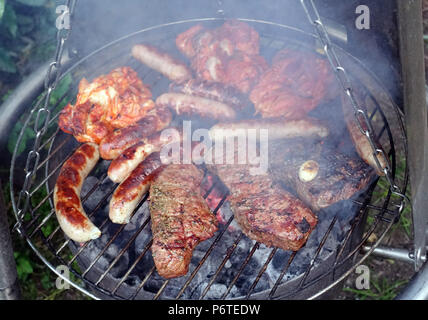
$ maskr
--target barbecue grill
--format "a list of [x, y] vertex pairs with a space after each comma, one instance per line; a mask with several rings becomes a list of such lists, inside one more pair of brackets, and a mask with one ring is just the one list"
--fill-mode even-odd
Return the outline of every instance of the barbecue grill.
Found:
[[[26, 112], [26, 119], [12, 158], [10, 175], [12, 204], [17, 220], [16, 229], [45, 264], [66, 282], [93, 298], [128, 299], [294, 299], [326, 297], [326, 293], [339, 284], [378, 247], [389, 230], [398, 220], [405, 205], [412, 205], [415, 222], [428, 220], [421, 210], [424, 201], [418, 192], [422, 186], [420, 150], [415, 149], [415, 131], [423, 117], [407, 117], [407, 112], [423, 113], [424, 102], [408, 100], [421, 96], [408, 93], [418, 87], [404, 86], [404, 95], [397, 94], [397, 75], [374, 73], [376, 66], [349, 51], [350, 34], [343, 33], [340, 22], [322, 16], [329, 3], [303, 0], [293, 4], [291, 17], [287, 20], [273, 10], [268, 13], [247, 9], [263, 5], [252, 1], [245, 6], [240, 2], [218, 1], [203, 5], [201, 1], [195, 2], [193, 10], [186, 12], [187, 7], [175, 14], [153, 15], [148, 7], [140, 14], [147, 17], [148, 25], [138, 29], [123, 27], [127, 32], [95, 48], [80, 43], [73, 36], [74, 29], [58, 30], [58, 47], [54, 63], [49, 65], [42, 92], [33, 89], [32, 101], [20, 102], [19, 108], [10, 112], [15, 119], [21, 110]], [[166, 280], [157, 275], [150, 250], [152, 240], [146, 195], [135, 210], [128, 225], [114, 225], [108, 218], [108, 202], [116, 186], [107, 177], [108, 161], [101, 161], [85, 182], [82, 192], [82, 201], [87, 213], [104, 234], [98, 239], [80, 245], [66, 238], [56, 222], [52, 196], [56, 178], [62, 165], [79, 145], [73, 138], [58, 129], [57, 120], [63, 103], [76, 96], [78, 82], [83, 76], [90, 80], [119, 66], [130, 65], [151, 88], [155, 97], [168, 89], [168, 80], [134, 60], [130, 54], [132, 45], [142, 42], [151, 44], [176, 55], [175, 35], [198, 23], [211, 27], [219, 26], [226, 18], [236, 18], [249, 24], [260, 33], [261, 54], [268, 60], [282, 48], [294, 48], [325, 55], [331, 63], [341, 89], [348, 93], [356, 114], [363, 114], [370, 130], [365, 133], [370, 141], [379, 140], [390, 163], [385, 176], [377, 179], [363, 193], [318, 212], [319, 224], [304, 247], [296, 252], [267, 247], [249, 239], [239, 231], [233, 231], [234, 219], [227, 202], [227, 191], [218, 180], [206, 173], [204, 182], [207, 186], [204, 197], [218, 196], [221, 200], [213, 213], [223, 213], [225, 220], [213, 238], [200, 244], [194, 253], [188, 274], [180, 278]], [[417, 270], [423, 265], [425, 254], [425, 227], [415, 230], [415, 248], [411, 255]], [[79, 28], [79, 3], [67, 0], [63, 17], [70, 14], [72, 26]], [[53, 105], [49, 99], [60, 82], [71, 78], [72, 82], [67, 92]], [[353, 85], [363, 88], [367, 112], [362, 112], [355, 102], [352, 92]], [[412, 27], [405, 18], [411, 9], [402, 7], [403, 1], [399, 1], [401, 36]], [[402, 57], [403, 81], [411, 81], [411, 60]], [[409, 178], [419, 182], [412, 185], [413, 197], [410, 204], [406, 197]], [[23, 136], [30, 129], [36, 137], [31, 143], [24, 145]], [[290, 8], [290, 4], [284, 5], [273, 0], [266, 8]], [[367, 239], [375, 232], [379, 239], [370, 247], [365, 246]], [[415, 110], [399, 108], [403, 101], [405, 106], [410, 103]], [[59, 266], [66, 266], [72, 276], [65, 275]], [[404, 175], [397, 175], [397, 166], [404, 167]], [[426, 125], [418, 139], [426, 139]], [[336, 121], [332, 115], [324, 116], [326, 121]], [[375, 222], [367, 227], [367, 218]], [[331, 110], [338, 110], [336, 105], [332, 103]], [[345, 143], [352, 144], [346, 136]], [[418, 140], [424, 145], [428, 140]]]

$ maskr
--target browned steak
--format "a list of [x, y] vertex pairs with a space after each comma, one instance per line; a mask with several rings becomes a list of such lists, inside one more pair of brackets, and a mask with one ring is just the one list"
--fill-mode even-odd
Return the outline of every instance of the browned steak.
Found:
[[249, 166], [236, 164], [215, 164], [208, 166], [209, 170], [216, 174], [228, 188], [230, 192], [228, 199], [235, 217], [245, 234], [250, 238], [258, 241], [268, 246], [275, 246], [287, 250], [299, 250], [304, 244], [317, 223], [317, 218], [304, 203], [279, 186], [274, 184], [273, 180], [269, 174], [261, 175], [251, 175], [249, 172]]
[[200, 193], [200, 185], [203, 178], [203, 173], [193, 165], [179, 165], [173, 164], [168, 166], [159, 174], [150, 187], [150, 202], [151, 224], [153, 236], [152, 252], [157, 271], [163, 277], [168, 278], [179, 277], [187, 273], [193, 250], [200, 242], [213, 236], [217, 229], [217, 221]]
[[270, 169], [275, 180], [280, 181], [294, 190], [299, 197], [302, 200], [315, 211], [329, 206], [339, 201], [348, 199], [358, 192], [366, 188], [376, 175], [370, 166], [358, 158], [352, 158], [344, 154], [333, 150], [328, 146], [308, 140], [285, 140], [278, 143], [271, 144], [269, 157]]

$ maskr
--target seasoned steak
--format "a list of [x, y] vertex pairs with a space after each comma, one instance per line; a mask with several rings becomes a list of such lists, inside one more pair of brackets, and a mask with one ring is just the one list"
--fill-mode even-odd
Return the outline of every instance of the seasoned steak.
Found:
[[235, 217], [241, 227], [243, 232], [250, 238], [258, 241], [268, 246], [275, 246], [287, 250], [299, 250], [304, 244], [317, 223], [317, 218], [304, 203], [279, 186], [274, 184], [272, 178], [269, 174], [261, 175], [250, 175], [249, 166], [236, 164], [214, 164], [208, 166], [209, 170], [217, 175], [228, 188], [230, 192], [228, 199]]
[[373, 169], [359, 158], [353, 158], [334, 150], [328, 146], [308, 140], [284, 140], [278, 143], [271, 144], [269, 157], [271, 174], [278, 181], [293, 189], [300, 198], [315, 211], [329, 206], [339, 201], [348, 199], [358, 192], [364, 190], [376, 176]]
[[153, 236], [152, 254], [159, 275], [166, 278], [179, 277], [187, 273], [193, 250], [200, 242], [213, 236], [217, 229], [217, 221], [200, 193], [200, 187], [203, 177], [203, 173], [193, 165], [179, 165], [173, 164], [166, 167], [153, 182], [150, 188], [150, 202], [151, 224]]

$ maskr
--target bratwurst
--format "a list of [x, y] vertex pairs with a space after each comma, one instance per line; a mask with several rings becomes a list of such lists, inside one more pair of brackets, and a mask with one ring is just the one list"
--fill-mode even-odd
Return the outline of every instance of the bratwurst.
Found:
[[311, 118], [305, 118], [297, 120], [290, 120], [283, 118], [277, 118], [275, 119], [258, 119], [244, 120], [233, 122], [229, 122], [219, 123], [213, 126], [209, 131], [210, 138], [214, 141], [216, 136], [221, 137], [224, 135], [238, 136], [241, 134], [247, 135], [247, 130], [256, 130], [256, 137], [260, 138], [260, 130], [268, 130], [268, 138], [272, 140], [285, 139], [299, 137], [312, 137], [323, 138], [327, 137], [329, 133], [329, 129], [322, 121]]
[[217, 120], [233, 120], [236, 116], [236, 111], [230, 106], [221, 102], [197, 96], [193, 96], [181, 93], [164, 93], [156, 99], [156, 104], [159, 106], [168, 107], [175, 111], [176, 115], [196, 115]]
[[104, 138], [99, 145], [101, 157], [106, 160], [111, 160], [117, 157], [128, 148], [159, 131], [167, 127], [172, 122], [172, 113], [166, 108], [155, 107], [155, 109], [148, 113], [146, 117], [140, 121], [135, 125], [114, 131], [114, 132]]
[[108, 170], [108, 176], [113, 182], [120, 183], [143, 161], [151, 154], [155, 152], [160, 152], [163, 147], [168, 144], [178, 143], [182, 140], [181, 135], [164, 136], [160, 133], [158, 133], [132, 146], [127, 149], [115, 159], [111, 163]]
[[244, 108], [250, 104], [248, 98], [238, 90], [236, 88], [216, 82], [210, 82], [205, 80], [197, 79], [193, 79], [180, 83], [171, 82], [169, 90], [171, 92], [181, 93], [192, 96], [197, 96], [202, 97], [224, 103], [230, 106], [237, 111], [243, 110]]
[[114, 192], [110, 202], [109, 213], [110, 220], [114, 223], [124, 224], [128, 223], [134, 210], [144, 195], [149, 189], [150, 185], [153, 180], [162, 169], [164, 167], [161, 161], [159, 153], [153, 153], [137, 166], [131, 173], [117, 188]]
[[149, 45], [139, 44], [132, 47], [132, 53], [133, 57], [149, 67], [161, 73], [165, 76], [172, 81], [181, 82], [192, 78], [192, 73], [184, 63], [179, 61], [168, 54], [164, 52], [162, 52], [158, 49]]
[[75, 241], [81, 242], [85, 242], [99, 237], [101, 233], [99, 229], [90, 221], [83, 208], [81, 203], [80, 194], [84, 179], [94, 167], [99, 159], [98, 145], [91, 143], [87, 143], [78, 148], [72, 156], [64, 163], [58, 176], [54, 190], [54, 205], [57, 218], [61, 228], [68, 237]]

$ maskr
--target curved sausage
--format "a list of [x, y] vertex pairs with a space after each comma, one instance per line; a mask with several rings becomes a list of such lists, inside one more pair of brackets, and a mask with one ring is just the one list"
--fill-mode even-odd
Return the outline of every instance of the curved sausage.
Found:
[[116, 189], [111, 199], [109, 207], [109, 215], [110, 219], [113, 223], [124, 224], [128, 223], [134, 210], [144, 195], [149, 189], [151, 183], [163, 167], [159, 152], [153, 153], [137, 166], [131, 173]]
[[64, 163], [58, 176], [54, 190], [54, 205], [57, 219], [62, 229], [66, 235], [74, 241], [83, 242], [98, 238], [102, 232], [89, 220], [82, 206], [80, 198], [80, 194], [84, 179], [94, 167], [99, 159], [98, 145], [91, 143], [87, 143], [78, 148], [76, 152]]
[[201, 97], [188, 95], [181, 93], [165, 93], [157, 98], [156, 103], [159, 106], [164, 106], [169, 107], [175, 111], [177, 115], [185, 114], [188, 115], [197, 115], [218, 120], [231, 120], [236, 117], [236, 113], [232, 107], [224, 103]]
[[167, 127], [172, 122], [172, 113], [165, 107], [157, 107], [149, 112], [146, 117], [141, 120], [135, 125], [117, 130], [105, 137], [101, 142], [99, 147], [100, 149], [100, 154], [103, 159], [110, 160], [114, 159], [117, 157], [128, 148], [159, 131]]
[[[350, 102], [348, 98], [345, 94], [342, 94], [342, 108], [347, 127], [352, 141], [353, 141], [355, 148], [361, 159], [373, 168], [379, 176], [384, 176], [385, 174], [383, 170], [388, 167], [388, 163], [384, 161], [386, 160], [379, 154], [375, 157], [373, 154], [373, 150], [370, 143], [368, 139], [360, 130]], [[386, 154], [381, 145], [375, 140], [377, 150], [378, 149], [383, 150], [384, 154]], [[379, 162], [380, 168], [377, 164], [376, 159], [377, 158]], [[363, 127], [363, 130], [367, 130], [368, 128]], [[364, 121], [359, 121], [363, 124], [364, 124]], [[360, 107], [361, 106], [361, 102], [359, 102]], [[359, 99], [358, 96], [355, 98]]]
[[[227, 134], [238, 136], [240, 133], [247, 135], [247, 130], [253, 129], [257, 130], [264, 129], [268, 129], [268, 138], [274, 140], [301, 137], [307, 137], [316, 136], [320, 138], [328, 137], [329, 131], [328, 127], [321, 121], [311, 118], [307, 118], [296, 120], [289, 120], [282, 118], [277, 119], [256, 119], [231, 122], [219, 123], [213, 126], [209, 131], [210, 138], [214, 140], [216, 135], [221, 136]], [[259, 139], [259, 133], [255, 136]]]
[[[163, 146], [168, 143], [181, 142], [181, 136], [163, 137], [161, 133], [157, 133], [146, 140], [138, 143], [128, 148], [124, 152], [111, 162], [108, 171], [108, 175], [110, 179], [114, 182], [119, 183], [125, 180], [130, 173], [143, 161], [151, 154], [155, 152], [160, 152]], [[180, 139], [176, 142], [175, 139]]]
[[166, 53], [162, 52], [156, 48], [152, 46], [141, 44], [133, 46], [132, 51], [133, 57], [149, 67], [161, 73], [165, 76], [172, 81], [180, 82], [192, 78], [191, 72], [187, 66], [182, 62], [175, 59], [171, 56]]

